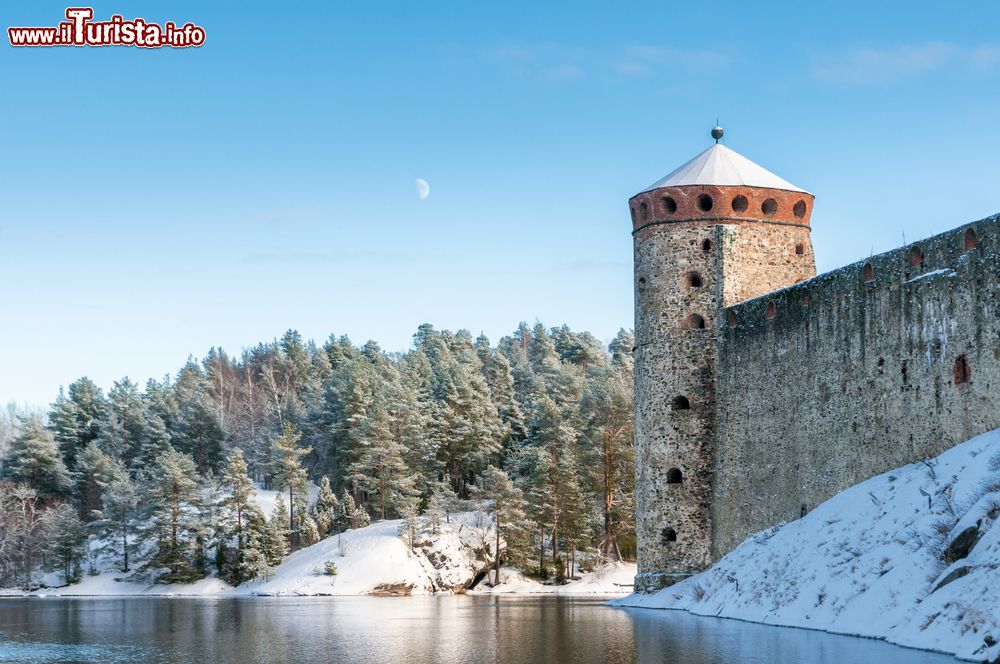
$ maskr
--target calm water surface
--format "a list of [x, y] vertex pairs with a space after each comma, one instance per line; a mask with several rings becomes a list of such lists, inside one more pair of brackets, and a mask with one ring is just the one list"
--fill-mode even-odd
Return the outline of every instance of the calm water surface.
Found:
[[414, 664], [563, 662], [573, 664], [681, 663], [686, 664], [798, 664], [803, 663], [956, 664], [953, 658], [895, 647], [882, 642], [687, 615], [680, 612], [610, 608], [598, 600], [573, 598], [447, 596], [398, 598], [224, 598], [0, 599], [0, 662], [199, 662], [329, 662]]

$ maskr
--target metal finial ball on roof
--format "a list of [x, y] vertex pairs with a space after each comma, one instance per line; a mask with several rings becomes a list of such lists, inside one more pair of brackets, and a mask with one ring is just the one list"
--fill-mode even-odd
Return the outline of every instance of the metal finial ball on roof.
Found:
[[723, 136], [724, 135], [724, 131], [722, 127], [717, 125], [711, 131], [711, 135], [714, 140], [718, 143]]

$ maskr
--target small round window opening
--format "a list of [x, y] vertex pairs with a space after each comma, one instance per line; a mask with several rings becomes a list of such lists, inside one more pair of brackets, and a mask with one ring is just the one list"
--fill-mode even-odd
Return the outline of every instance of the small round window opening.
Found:
[[795, 217], [800, 219], [804, 217], [807, 211], [807, 207], [805, 201], [799, 200], [794, 204], [793, 209], [793, 213]]
[[709, 195], [705, 194], [700, 194], [697, 199], [697, 205], [698, 209], [702, 212], [706, 212], [711, 211], [714, 205], [713, 199]]
[[686, 325], [687, 329], [705, 329], [706, 325], [705, 320], [701, 315], [695, 313], [691, 313], [686, 320]]
[[909, 258], [909, 266], [914, 267], [921, 266], [923, 262], [924, 258], [923, 254], [921, 250], [918, 246], [913, 246], [910, 251]]
[[735, 329], [738, 323], [738, 319], [735, 311], [730, 310], [727, 317], [728, 325], [730, 328]]
[[767, 198], [762, 204], [761, 209], [764, 214], [768, 216], [774, 215], [778, 210], [778, 204], [776, 200], [772, 198]]
[[803, 243], [799, 243], [795, 245], [795, 254], [798, 255], [804, 255], [804, 245]]
[[671, 468], [667, 471], [666, 480], [668, 484], [678, 484], [682, 483], [683, 479], [682, 473], [680, 469], [676, 468]]
[[694, 288], [701, 288], [703, 285], [703, 281], [701, 275], [697, 272], [691, 271], [686, 276], [686, 282], [689, 287]]
[[649, 208], [647, 203], [643, 202], [640, 205], [640, 215], [643, 220], [647, 219], [649, 215]]
[[690, 403], [686, 396], [679, 395], [674, 398], [672, 402], [672, 406], [674, 410], [686, 410], [690, 409]]
[[743, 195], [738, 195], [733, 198], [731, 205], [734, 212], [741, 213], [747, 210], [749, 205], [747, 197]]
[[776, 318], [776, 306], [774, 300], [768, 302], [765, 315], [768, 320]]
[[661, 204], [662, 202], [663, 211], [667, 214], [672, 214], [676, 213], [677, 209], [677, 204], [675, 200], [670, 196], [662, 197]]
[[708, 252], [712, 250], [713, 245], [711, 239], [704, 239], [701, 246], [704, 252]]
[[663, 529], [661, 537], [663, 544], [677, 542], [677, 533], [673, 528], [667, 527]]
[[645, 289], [647, 285], [647, 281], [646, 277], [639, 277], [637, 281], [637, 285], [640, 291]]

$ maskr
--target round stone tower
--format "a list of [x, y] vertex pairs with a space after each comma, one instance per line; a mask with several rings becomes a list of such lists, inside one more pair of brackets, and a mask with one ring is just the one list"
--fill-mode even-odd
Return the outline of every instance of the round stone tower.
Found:
[[723, 130], [717, 126], [712, 133], [717, 143], [629, 200], [634, 238], [635, 304], [636, 509], [638, 546], [637, 591], [658, 589], [713, 563], [712, 516], [715, 444], [717, 343], [727, 322], [719, 319], [723, 308], [816, 275], [809, 224], [814, 197], [719, 143]]

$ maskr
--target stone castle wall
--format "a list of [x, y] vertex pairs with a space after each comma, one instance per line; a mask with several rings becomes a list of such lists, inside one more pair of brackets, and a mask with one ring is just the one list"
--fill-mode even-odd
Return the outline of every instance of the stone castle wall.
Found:
[[[718, 340], [716, 372], [717, 402], [714, 429], [711, 517], [705, 525], [711, 529], [712, 559], [718, 559], [752, 533], [780, 522], [795, 519], [838, 492], [882, 472], [940, 453], [953, 445], [1000, 425], [1000, 306], [1000, 214], [721, 310], [714, 321]], [[739, 229], [725, 228], [734, 238], [723, 242], [741, 264], [752, 264], [740, 244]], [[727, 302], [738, 300], [744, 287], [728, 284]], [[766, 242], [789, 243], [788, 236], [758, 240], [767, 261]]]

